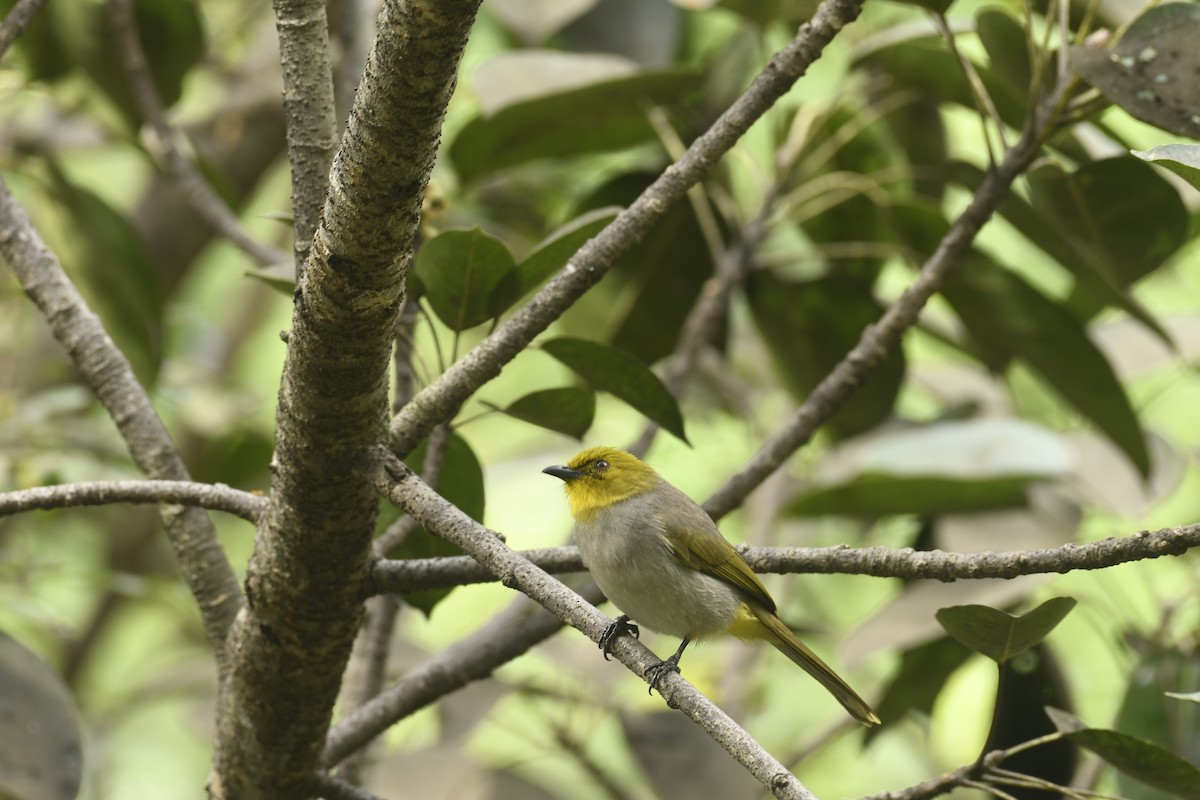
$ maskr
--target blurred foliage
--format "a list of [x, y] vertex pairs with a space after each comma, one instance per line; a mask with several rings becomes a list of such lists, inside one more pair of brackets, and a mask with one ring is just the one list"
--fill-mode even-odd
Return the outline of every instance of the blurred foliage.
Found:
[[[568, 529], [559, 494], [537, 479], [539, 466], [563, 461], [580, 441], [624, 445], [660, 425], [649, 459], [698, 497], [736, 471], [899, 296], [981, 183], [1002, 141], [1013, 142], [1063, 60], [1079, 71], [1061, 125], [917, 324], [778, 480], [722, 526], [731, 538], [777, 545], [845, 543], [970, 551], [1038, 548], [1195, 520], [1200, 284], [1196, 265], [1200, 172], [1196, 126], [1195, 5], [1170, 2], [1144, 14], [1126, 3], [1070, 8], [1069, 50], [1059, 57], [1058, 7], [931, 2], [867, 3], [863, 16], [680, 205], [618, 257], [610, 274], [458, 413], [446, 445], [437, 490], [520, 547], [561, 543]], [[412, 335], [412, 373], [424, 385], [521, 306], [668, 166], [678, 149], [701, 135], [816, 6], [808, 0], [562, 0], [549, 11], [532, 0], [485, 2], [451, 109], [408, 294], [421, 308]], [[883, 729], [803, 752], [802, 776], [819, 797], [897, 790], [978, 755], [1059, 729], [1065, 736], [1003, 766], [1062, 783], [1078, 745], [1108, 762], [1093, 789], [1141, 800], [1194, 796], [1198, 705], [1167, 694], [1195, 692], [1200, 670], [1195, 562], [1183, 558], [1055, 578], [932, 586], [841, 576], [771, 579], [784, 611], [807, 616], [818, 651], [849, 629], [855, 685], [879, 701]], [[196, 478], [261, 491], [269, 484], [273, 411], [290, 300], [250, 277], [251, 261], [200, 228], [143, 147], [102, 0], [50, 0], [0, 67], [7, 109], [0, 136], [3, 175], [151, 393]], [[194, 797], [206, 776], [214, 680], [190, 600], [170, 573], [169, 555], [149, 515], [120, 508], [0, 519], [0, 625], [65, 677], [88, 747], [84, 798]], [[481, 704], [446, 702], [396, 727], [374, 788], [444, 798], [472, 779], [492, 798], [546, 797], [758, 796], [759, 789], [719, 755], [696, 770], [659, 768], [696, 752], [645, 710], [643, 686], [567, 635], [504, 669]], [[288, 191], [283, 137], [253, 121], [280, 104], [269, 3], [135, 1], [138, 22], [157, 87], [204, 174], [226, 191], [249, 233], [286, 251]], [[135, 475], [122, 445], [10, 277], [0, 279], [0, 462], [5, 488]], [[758, 665], [736, 643], [699, 652], [684, 671], [784, 758], [840, 713], [817, 688], [770, 656]], [[411, 595], [394, 648], [407, 664], [487, 620], [512, 593], [492, 587]], [[729, 267], [741, 277], [680, 398], [663, 383], [693, 305]], [[400, 558], [446, 555], [454, 548], [419, 529], [388, 554]], [[240, 568], [251, 546], [247, 525], [216, 516], [223, 542]], [[75, 711], [53, 706], [67, 780]], [[988, 685], [972, 679], [981, 652], [997, 660]], [[1045, 705], [1075, 711], [1101, 728], [1040, 712]], [[950, 49], [932, 14], [945, 14], [958, 45]], [[44, 664], [22, 674], [50, 687]], [[925, 731], [952, 730], [950, 746]], [[428, 444], [408, 459], [420, 471]]]

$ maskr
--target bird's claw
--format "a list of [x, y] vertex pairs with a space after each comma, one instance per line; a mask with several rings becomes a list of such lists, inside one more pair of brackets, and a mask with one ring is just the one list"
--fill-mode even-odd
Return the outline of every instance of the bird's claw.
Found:
[[621, 615], [607, 626], [599, 641], [599, 647], [604, 655], [605, 660], [609, 660], [613, 645], [617, 637], [628, 634], [637, 640], [640, 636], [640, 628], [626, 615]]
[[674, 673], [681, 673], [678, 665], [679, 655], [678, 653], [652, 666], [645, 671], [644, 675], [649, 682], [648, 694], [659, 688], [659, 684], [667, 674]]

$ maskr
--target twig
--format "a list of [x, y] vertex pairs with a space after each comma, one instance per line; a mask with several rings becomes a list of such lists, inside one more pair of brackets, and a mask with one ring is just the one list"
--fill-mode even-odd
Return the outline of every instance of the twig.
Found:
[[18, 0], [0, 24], [0, 57], [4, 56], [8, 49], [23, 32], [29, 23], [47, 0]]
[[132, 0], [109, 0], [109, 18], [116, 45], [138, 111], [153, 135], [152, 150], [193, 208], [204, 221], [262, 266], [288, 264], [288, 257], [282, 252], [258, 242], [245, 233], [239, 221], [196, 168], [181, 152], [177, 142], [182, 135], [167, 123], [163, 107], [152, 77], [138, 33]]
[[266, 505], [266, 498], [231, 488], [223, 484], [208, 484], [186, 481], [154, 480], [127, 480], [86, 482], [48, 486], [8, 492], [0, 494], [0, 517], [35, 510], [45, 510], [84, 506], [97, 506], [118, 503], [183, 505], [227, 512], [254, 523]]
[[[1012, 578], [1022, 575], [1101, 569], [1135, 561], [1178, 555], [1200, 546], [1200, 524], [1150, 531], [1141, 531], [1125, 537], [1111, 538], [1085, 544], [1067, 544], [1057, 548], [1023, 551], [959, 553], [936, 550], [922, 551], [882, 547], [850, 548], [843, 546], [824, 548], [771, 547], [745, 548], [740, 551], [752, 568], [758, 573], [852, 574], [913, 580], [926, 579], [948, 582], [965, 579]], [[497, 577], [469, 556], [411, 560], [379, 560], [372, 569], [375, 591], [398, 593], [495, 581]], [[566, 573], [584, 570], [575, 546], [523, 551], [521, 555], [548, 573]]]
[[283, 102], [287, 125], [287, 144], [291, 175], [294, 242], [293, 246], [297, 285], [300, 284], [321, 214], [337, 142], [337, 119], [325, 0], [273, 0], [283, 76]]
[[[98, 317], [92, 312], [66, 276], [59, 261], [39, 237], [26, 214], [0, 178], [0, 257], [9, 265], [86, 382], [113, 419], [138, 467], [151, 479], [189, 481], [189, 475], [176, 448], [140, 384], [134, 376], [128, 361], [108, 336]], [[162, 506], [158, 509], [184, 578], [198, 604], [208, 638], [214, 649], [221, 676], [226, 672], [226, 635], [243, 601], [237, 578], [218, 542], [211, 522], [203, 509]]]
[[309, 797], [318, 797], [324, 800], [382, 800], [378, 796], [364, 790], [344, 780], [321, 773], [317, 773], [312, 780], [309, 793], [304, 796]]
[[[422, 481], [386, 448], [378, 447], [372, 451], [371, 477], [380, 493], [418, 519], [423, 526], [455, 544], [501, 577], [504, 585], [520, 590], [566, 622], [598, 642], [611, 620], [582, 599], [579, 595], [507, 547], [494, 532], [488, 530], [424, 485]], [[659, 683], [661, 693], [670, 705], [681, 710], [703, 728], [770, 791], [780, 798], [802, 798], [812, 800], [813, 796], [786, 768], [707, 698], [678, 675], [672, 673]], [[613, 655], [637, 674], [644, 675], [648, 668], [659, 663], [659, 659], [636, 640], [622, 636], [613, 649]]]
[[520, 310], [426, 388], [393, 419], [390, 428], [392, 450], [402, 455], [408, 454], [436, 423], [448, 419], [475, 390], [499, 374], [504, 365], [522, 352], [529, 343], [606, 274], [615, 260], [638, 242], [691, 187], [696, 184], [763, 114], [803, 75], [838, 31], [858, 17], [862, 0], [823, 0], [810, 21], [802, 26], [789, 46], [776, 53], [747, 89], [706, 132], [694, 141], [683, 157], [665, 170], [635, 201], [583, 247], [558, 274]]
[[747, 495], [779, 467], [800, 447], [808, 442], [819, 426], [832, 416], [866, 379], [873, 368], [883, 361], [904, 332], [916, 322], [924, 305], [940, 288], [948, 274], [961, 260], [979, 231], [1009, 192], [1013, 181], [1033, 162], [1060, 109], [1066, 87], [1065, 83], [1029, 118], [1019, 140], [998, 165], [989, 170], [970, 203], [955, 221], [934, 252], [923, 265], [916, 280], [876, 323], [865, 329], [858, 343], [813, 390], [785, 427], [761, 448], [752, 459], [704, 504], [704, 508], [714, 519], [718, 519], [740, 504]]

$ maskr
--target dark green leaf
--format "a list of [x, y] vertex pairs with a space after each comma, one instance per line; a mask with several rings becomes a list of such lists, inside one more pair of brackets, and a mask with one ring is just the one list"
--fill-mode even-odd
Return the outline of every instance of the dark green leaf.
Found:
[[488, 313], [494, 317], [500, 316], [525, 295], [564, 266], [581, 247], [614, 219], [620, 209], [609, 207], [586, 212], [555, 231], [545, 240], [538, 245], [513, 269], [504, 274], [493, 290], [488, 305]]
[[1032, 73], [1024, 26], [1008, 13], [996, 8], [985, 8], [976, 14], [976, 31], [987, 53], [994, 71], [1015, 92], [1027, 92], [1031, 84]]
[[1021, 358], [1082, 415], [1093, 422], [1125, 453], [1143, 476], [1149, 473], [1149, 458], [1144, 434], [1125, 391], [1109, 363], [1089, 337], [1081, 324], [1066, 308], [1046, 297], [1018, 276], [975, 254], [960, 269], [953, 271], [943, 286], [943, 294], [963, 321], [972, 338], [992, 360], [1012, 355]]
[[1154, 743], [1116, 731], [1091, 728], [1085, 728], [1064, 733], [1072, 741], [1096, 754], [1103, 760], [1130, 776], [1150, 786], [1160, 789], [1181, 800], [1200, 800], [1200, 770], [1181, 757]]
[[595, 400], [594, 391], [575, 387], [565, 387], [539, 391], [526, 395], [500, 411], [507, 415], [552, 431], [557, 432], [580, 440], [590, 427], [594, 418]]
[[[468, 182], [501, 169], [541, 158], [554, 158], [621, 149], [652, 140], [655, 135], [646, 118], [646, 105], [679, 103], [680, 98], [700, 90], [702, 77], [693, 71], [665, 70], [640, 74], [512, 104], [489, 117], [479, 117], [466, 124], [450, 147], [450, 157], [462, 180]], [[554, 120], [555, 124], [547, 125], [546, 120]]]
[[961, 480], [941, 477], [903, 476], [888, 474], [864, 473], [845, 483], [804, 493], [787, 506], [787, 513], [802, 516], [842, 515], [871, 517], [904, 514], [919, 514], [963, 513], [1025, 506], [1027, 488], [1038, 476]]
[[[1196, 653], [1178, 647], [1150, 641], [1135, 647], [1141, 655], [1128, 671], [1128, 683], [1114, 726], [1123, 733], [1156, 743], [1196, 764], [1200, 764], [1200, 716], [1193, 705], [1175, 698], [1189, 698], [1179, 693], [1196, 687]], [[1122, 795], [1133, 800], [1167, 800], [1172, 796], [1160, 790], [1146, 787], [1121, 774], [1117, 779]], [[1133, 635], [1127, 634], [1128, 641], [1139, 642]]]
[[949, 634], [970, 648], [1001, 664], [1041, 642], [1077, 603], [1071, 597], [1057, 597], [1049, 600], [1024, 615], [1016, 616], [1000, 610], [980, 605], [968, 605], [943, 608], [936, 615], [938, 621]]
[[[877, 320], [883, 313], [868, 284], [833, 275], [805, 282], [785, 281], [766, 269], [753, 272], [746, 284], [746, 292], [754, 320], [781, 372], [786, 387], [799, 400], [804, 400], [811, 391], [858, 342], [864, 328]], [[889, 351], [883, 362], [872, 371], [865, 387], [856, 392], [830, 419], [829, 426], [838, 435], [844, 437], [861, 433], [877, 425], [890, 414], [905, 373], [905, 360], [902, 350], [898, 347]]]
[[[943, 637], [904, 651], [901, 656], [900, 664], [883, 693], [883, 699], [874, 706], [881, 719], [896, 723], [910, 710], [931, 715], [935, 701], [953, 673], [966, 662], [972, 651], [950, 637]], [[873, 728], [867, 732], [868, 741], [883, 729]]]
[[1132, 155], [1147, 162], [1155, 163], [1173, 172], [1188, 182], [1193, 188], [1200, 189], [1200, 145], [1169, 144], [1156, 146], [1147, 151], [1132, 151]]
[[1200, 34], [1200, 8], [1192, 3], [1168, 3], [1150, 9], [1130, 26], [1112, 48], [1100, 47], [1072, 47], [1070, 53], [1071, 63], [1075, 70], [1109, 99], [1137, 119], [1171, 132], [1193, 138], [1200, 138], [1200, 94], [1195, 77], [1200, 70], [1200, 50], [1194, 45]]
[[155, 382], [162, 357], [162, 298], [158, 277], [140, 236], [125, 216], [91, 191], [74, 184], [51, 163], [51, 187], [58, 201], [71, 219], [72, 227], [64, 264], [80, 283], [89, 303], [99, 314], [109, 334], [128, 360], [140, 382], [149, 388]]
[[[482, 522], [485, 505], [485, 494], [482, 470], [469, 444], [456, 433], [450, 432], [435, 488], [439, 494], [476, 521]], [[461, 555], [461, 549], [422, 528], [415, 531], [398, 546], [388, 553], [387, 557], [397, 559], [411, 559]], [[451, 590], [441, 589], [420, 591], [405, 595], [404, 600], [428, 615], [432, 610]], [[404, 460], [417, 473], [422, 472], [429, 441], [425, 441]]]
[[591, 383], [596, 389], [608, 392], [621, 399], [669, 432], [686, 442], [683, 420], [676, 400], [652, 371], [636, 358], [605, 345], [592, 341], [563, 337], [544, 342], [541, 346], [544, 351]]
[[477, 228], [470, 230], [447, 230], [424, 244], [417, 255], [415, 273], [423, 285], [424, 296], [440, 320], [454, 331], [461, 331], [482, 324], [493, 317], [489, 305], [493, 292], [505, 275], [514, 269], [514, 259], [502, 242]]

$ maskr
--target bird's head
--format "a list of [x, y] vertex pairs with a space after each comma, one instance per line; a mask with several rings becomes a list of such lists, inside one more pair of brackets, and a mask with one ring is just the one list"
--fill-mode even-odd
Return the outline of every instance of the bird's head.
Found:
[[654, 469], [630, 453], [611, 447], [593, 447], [580, 452], [566, 464], [546, 467], [543, 471], [564, 481], [571, 512], [575, 519], [582, 520], [609, 506], [653, 489], [660, 479]]

